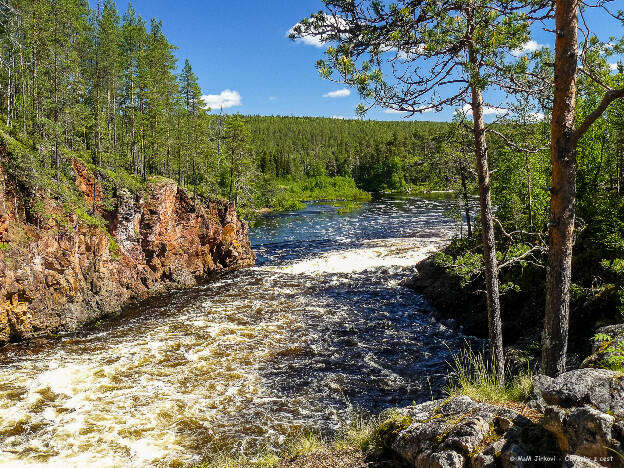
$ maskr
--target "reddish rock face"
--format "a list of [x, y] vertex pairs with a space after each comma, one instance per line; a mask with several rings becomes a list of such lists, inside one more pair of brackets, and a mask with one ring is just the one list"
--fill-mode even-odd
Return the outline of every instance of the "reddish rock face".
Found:
[[[145, 193], [138, 195], [122, 190], [116, 196], [116, 206], [112, 210], [99, 212], [107, 222], [106, 226], [98, 226], [87, 218], [65, 213], [59, 203], [41, 196], [45, 214], [34, 219], [28, 212], [20, 195], [8, 184], [0, 183], [0, 344], [29, 338], [53, 332], [72, 330], [99, 317], [120, 312], [123, 305], [170, 289], [195, 286], [198, 280], [210, 273], [253, 265], [256, 261], [249, 242], [247, 224], [238, 219], [234, 205], [220, 200], [196, 206], [186, 193], [173, 181], [163, 179], [149, 185]], [[99, 205], [103, 197], [102, 189], [82, 162], [75, 162], [76, 186], [83, 194], [87, 206]], [[0, 181], [5, 179], [0, 172]]]

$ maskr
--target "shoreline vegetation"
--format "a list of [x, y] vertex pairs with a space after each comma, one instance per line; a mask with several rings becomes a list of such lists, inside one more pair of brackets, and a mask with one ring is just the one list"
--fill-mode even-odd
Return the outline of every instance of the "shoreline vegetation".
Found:
[[[279, 452], [267, 450], [248, 456], [242, 455], [218, 454], [209, 461], [194, 466], [194, 468], [323, 468], [335, 463], [342, 468], [383, 467], [395, 467], [410, 466], [391, 448], [400, 432], [409, 428], [414, 420], [404, 408], [389, 408], [378, 414], [355, 414], [351, 423], [342, 426], [333, 435], [327, 436], [305, 430], [285, 443], [285, 447]], [[468, 397], [474, 402], [487, 404], [505, 411], [510, 409], [529, 416], [537, 423], [541, 414], [527, 407], [533, 393], [532, 374], [529, 370], [513, 376], [504, 384], [497, 380], [497, 375], [487, 357], [470, 349], [466, 349], [453, 357], [450, 367], [449, 382], [441, 399], [424, 402], [442, 406], [456, 399]]]
[[[287, 180], [276, 181], [276, 187], [280, 194], [275, 197], [272, 205], [255, 209], [253, 213], [246, 213], [247, 217], [253, 220], [257, 216], [269, 213], [279, 213], [302, 210], [306, 207], [306, 202], [323, 202], [336, 207], [339, 214], [345, 214], [357, 209], [362, 203], [371, 201], [376, 197], [416, 197], [428, 199], [447, 199], [457, 197], [457, 192], [453, 190], [434, 190], [425, 185], [415, 186], [409, 186], [399, 190], [390, 190], [367, 192], [357, 187], [355, 180], [349, 177], [339, 176], [332, 177], [322, 176], [299, 181]], [[477, 194], [471, 193], [469, 197], [474, 198]]]
[[[614, 62], [624, 54], [624, 40], [587, 36], [586, 50], [577, 50], [578, 14], [576, 2], [555, 1], [567, 33], [557, 35], [555, 51], [546, 46], [530, 52], [532, 17], [485, 2], [476, 10], [456, 5], [422, 16], [406, 1], [403, 9], [370, 2], [324, 2], [347, 11], [351, 26], [327, 23], [334, 16], [319, 12], [291, 29], [291, 37], [328, 36], [321, 26], [337, 28], [318, 67], [322, 76], [340, 75], [339, 79], [392, 111], [421, 112], [472, 103], [457, 112], [452, 122], [403, 121], [390, 122], [304, 117], [222, 115], [209, 110], [190, 61], [179, 62], [159, 19], [145, 20], [130, 4], [123, 14], [111, 0], [93, 10], [85, 0], [66, 2], [10, 0], [4, 3], [0, 36], [0, 154], [3, 203], [0, 214], [0, 269], [11, 274], [47, 247], [52, 257], [38, 274], [6, 277], [2, 313], [4, 340], [15, 340], [45, 326], [29, 323], [32, 298], [43, 304], [41, 284], [58, 289], [54, 300], [67, 301], [78, 289], [94, 302], [111, 296], [107, 282], [136, 273], [129, 251], [141, 261], [143, 276], [130, 279], [139, 297], [170, 283], [191, 285], [209, 271], [253, 262], [245, 224], [235, 214], [251, 219], [260, 212], [302, 210], [305, 200], [332, 200], [339, 213], [350, 213], [378, 193], [454, 197], [457, 202], [448, 214], [466, 229], [466, 234], [418, 266], [419, 274], [408, 285], [428, 298], [442, 318], [454, 320], [467, 333], [483, 336], [489, 331], [492, 352], [503, 365], [494, 368], [485, 357], [467, 354], [455, 361], [457, 380], [448, 395], [467, 394], [506, 405], [526, 401], [531, 374], [542, 359], [542, 370], [554, 377], [565, 370], [569, 340], [572, 368], [597, 347], [608, 355], [596, 365], [622, 371], [624, 347], [615, 337], [599, 332], [602, 326], [624, 323], [624, 65]], [[447, 96], [434, 86], [438, 79], [423, 79], [416, 96], [405, 95], [404, 76], [388, 76], [353, 51], [389, 62], [435, 60], [468, 76], [467, 86]], [[198, 239], [201, 262], [189, 261], [186, 248], [165, 241], [182, 237], [178, 232], [152, 245], [148, 233], [159, 232], [160, 205], [169, 207], [171, 229], [195, 228], [192, 244]], [[503, 114], [486, 126], [484, 115], [498, 109], [483, 102], [483, 93], [496, 84], [513, 83]], [[96, 307], [49, 312], [52, 318], [73, 327], [88, 320]], [[298, 458], [323, 446], [311, 435], [284, 455]], [[68, 271], [99, 273], [79, 288]], [[84, 264], [69, 265], [66, 256], [79, 242]], [[518, 59], [514, 66], [490, 67], [505, 53]], [[149, 207], [149, 187], [162, 188], [162, 197]], [[199, 215], [198, 205], [220, 199], [211, 213]], [[475, 210], [473, 197], [479, 185], [482, 210]], [[210, 248], [218, 244], [222, 259], [212, 258]], [[379, 25], [362, 35], [361, 23]], [[433, 102], [418, 102], [429, 91]], [[184, 262], [194, 263], [192, 272], [184, 269]], [[116, 239], [121, 224], [124, 237]]]

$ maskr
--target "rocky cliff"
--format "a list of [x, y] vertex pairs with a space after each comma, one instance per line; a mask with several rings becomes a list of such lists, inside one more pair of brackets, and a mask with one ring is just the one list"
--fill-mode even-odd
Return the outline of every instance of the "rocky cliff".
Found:
[[103, 316], [118, 313], [125, 304], [174, 288], [189, 287], [210, 273], [253, 265], [255, 260], [248, 237], [248, 225], [237, 218], [235, 206], [222, 200], [195, 204], [175, 182], [165, 179], [153, 180], [137, 193], [118, 188], [105, 201], [102, 187], [81, 161], [73, 162], [73, 191], [80, 199], [80, 209], [47, 197], [44, 190], [30, 189], [27, 193], [0, 170], [0, 344], [60, 331], [73, 330], [83, 324]]

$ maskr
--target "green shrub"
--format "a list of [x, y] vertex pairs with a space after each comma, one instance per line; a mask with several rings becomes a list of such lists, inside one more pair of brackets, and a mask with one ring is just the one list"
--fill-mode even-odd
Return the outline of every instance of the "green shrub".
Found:
[[598, 346], [597, 353], [604, 354], [607, 356], [598, 362], [598, 367], [620, 372], [624, 372], [624, 341], [620, 340], [616, 340], [610, 335], [602, 333], [594, 335], [593, 340]]

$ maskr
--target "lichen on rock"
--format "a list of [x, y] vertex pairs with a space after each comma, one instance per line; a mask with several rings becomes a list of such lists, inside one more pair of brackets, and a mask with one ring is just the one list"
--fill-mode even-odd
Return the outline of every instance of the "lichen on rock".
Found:
[[46, 196], [44, 192], [29, 195], [30, 199], [35, 195], [44, 215], [29, 212], [25, 198], [18, 188], [5, 183], [0, 186], [0, 338], [0, 344], [34, 337], [60, 331], [69, 331], [103, 316], [118, 313], [124, 305], [170, 289], [190, 287], [211, 273], [253, 265], [255, 260], [249, 241], [247, 224], [238, 218], [233, 204], [220, 200], [195, 203], [173, 180], [161, 179], [147, 184], [145, 190], [136, 194], [122, 188], [114, 193], [112, 206], [104, 208], [102, 187], [83, 162], [74, 161], [76, 191], [84, 198], [82, 206], [93, 208], [69, 210], [59, 202]]

